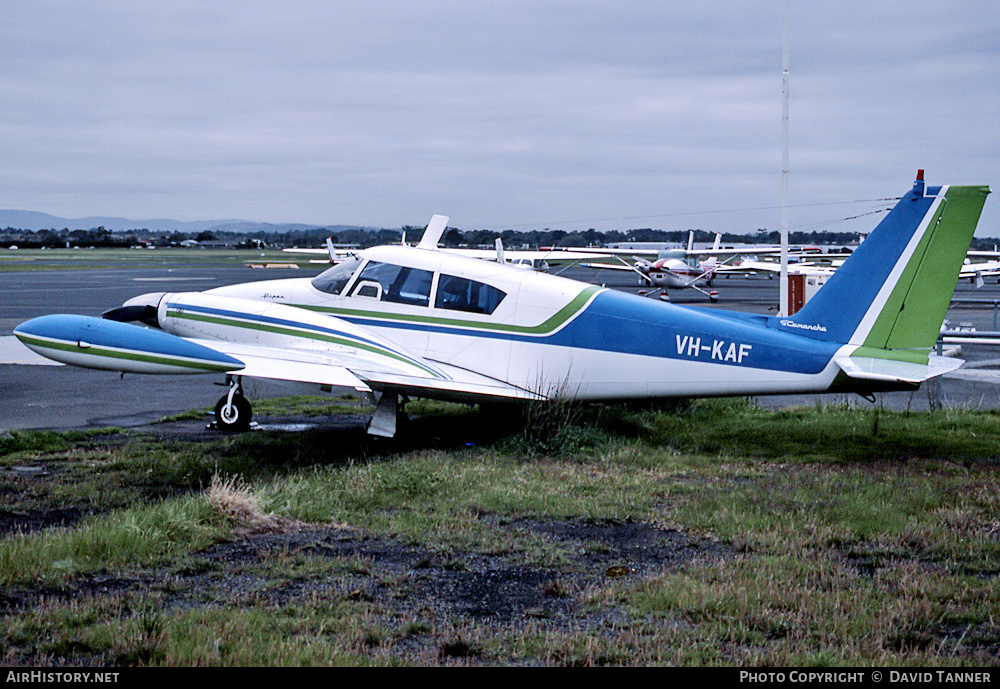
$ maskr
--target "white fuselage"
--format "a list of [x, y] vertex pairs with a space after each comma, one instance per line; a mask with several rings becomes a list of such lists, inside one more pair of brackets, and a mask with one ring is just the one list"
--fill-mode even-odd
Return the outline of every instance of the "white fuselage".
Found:
[[[616, 399], [704, 394], [764, 394], [829, 388], [838, 368], [829, 361], [837, 348], [826, 347], [803, 362], [800, 337], [763, 328], [760, 323], [661, 303], [549, 275], [414, 247], [386, 246], [364, 251], [349, 278], [328, 291], [316, 288], [323, 280], [289, 279], [235, 285], [206, 291], [211, 294], [287, 304], [335, 316], [378, 333], [411, 353], [545, 395], [559, 393], [582, 399]], [[447, 301], [447, 291], [457, 279], [482, 284], [503, 295], [490, 313]], [[419, 273], [394, 297], [391, 284], [375, 279], [378, 266], [403, 266]], [[772, 363], [785, 349], [796, 360], [788, 366], [757, 366], [754, 361]]]

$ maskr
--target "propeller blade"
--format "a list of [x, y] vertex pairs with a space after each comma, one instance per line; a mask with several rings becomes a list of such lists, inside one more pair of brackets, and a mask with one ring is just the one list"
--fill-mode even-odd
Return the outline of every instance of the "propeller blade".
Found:
[[159, 327], [157, 319], [157, 308], [148, 304], [138, 305], [124, 306], [109, 310], [102, 314], [103, 319], [121, 322], [131, 322], [138, 321], [154, 327]]

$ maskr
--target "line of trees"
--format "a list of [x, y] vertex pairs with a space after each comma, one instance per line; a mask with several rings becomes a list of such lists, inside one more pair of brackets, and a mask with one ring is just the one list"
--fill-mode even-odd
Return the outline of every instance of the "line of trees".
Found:
[[[324, 228], [299, 229], [284, 231], [242, 233], [221, 231], [203, 231], [198, 233], [156, 232], [144, 229], [114, 232], [102, 227], [87, 229], [44, 229], [35, 231], [10, 228], [0, 231], [0, 247], [15, 244], [22, 248], [59, 248], [67, 246], [114, 248], [148, 245], [160, 247], [177, 246], [189, 240], [252, 248], [263, 245], [275, 247], [322, 246], [329, 236], [337, 244], [355, 245], [363, 248], [374, 245], [399, 243], [404, 237], [408, 243], [418, 242], [424, 227], [405, 226], [399, 230], [381, 229], [338, 229], [334, 232]], [[666, 231], [649, 228], [603, 232], [592, 229], [580, 232], [547, 229], [527, 231], [461, 230], [449, 228], [442, 239], [445, 246], [493, 246], [498, 236], [509, 248], [551, 246], [569, 247], [598, 246], [626, 242], [685, 243], [688, 237], [689, 230]], [[842, 245], [857, 241], [857, 233], [812, 232], [808, 233], [790, 233], [790, 244]], [[778, 233], [760, 230], [749, 234], [724, 233], [723, 243], [778, 243]], [[695, 242], [713, 242], [716, 235], [702, 230], [695, 230]]]
[[203, 231], [195, 233], [169, 232], [157, 232], [141, 229], [122, 232], [114, 232], [102, 227], [86, 230], [80, 229], [70, 230], [66, 228], [59, 230], [54, 229], [24, 230], [9, 227], [0, 231], [0, 247], [15, 245], [19, 248], [61, 248], [65, 247], [126, 248], [137, 246], [153, 246], [160, 247], [179, 246], [190, 240], [197, 242], [207, 242], [220, 241], [227, 245], [252, 247], [261, 245], [249, 236], [237, 233], [220, 233], [209, 231]]
[[[21, 248], [59, 248], [67, 246], [114, 248], [148, 245], [160, 247], [177, 246], [186, 241], [211, 242], [236, 247], [256, 248], [260, 246], [283, 247], [323, 246], [328, 236], [337, 244], [353, 245], [363, 248], [374, 245], [399, 243], [404, 237], [411, 244], [419, 240], [424, 228], [416, 226], [405, 226], [399, 230], [381, 229], [338, 229], [333, 232], [325, 228], [298, 229], [286, 231], [240, 233], [221, 231], [204, 231], [196, 233], [158, 232], [142, 229], [114, 232], [102, 227], [90, 229], [44, 229], [35, 231], [9, 228], [0, 231], [0, 246], [16, 245]], [[553, 246], [566, 247], [601, 246], [629, 242], [686, 243], [690, 230], [665, 231], [648, 228], [603, 232], [592, 229], [580, 232], [549, 229], [526, 231], [480, 229], [463, 231], [450, 227], [442, 238], [444, 246], [492, 247], [498, 237], [510, 248]], [[849, 246], [858, 242], [859, 233], [823, 231], [789, 232], [790, 245]], [[780, 232], [759, 229], [747, 234], [723, 233], [722, 244], [779, 244]], [[992, 250], [1000, 240], [996, 238], [975, 238], [972, 249]], [[710, 243], [716, 239], [714, 233], [694, 229], [695, 242]]]
[[[612, 244], [649, 242], [682, 244], [687, 242], [690, 230], [667, 231], [644, 228], [625, 231], [614, 231], [602, 232], [592, 229], [581, 232], [572, 232], [548, 229], [528, 232], [477, 230], [463, 232], [453, 229], [448, 230], [443, 239], [446, 246], [493, 246], [497, 237], [501, 238], [505, 246], [549, 246], [570, 247], [603, 246]], [[858, 233], [844, 232], [793, 232], [789, 234], [789, 242], [796, 245], [809, 244], [832, 246], [856, 243], [859, 237]], [[758, 230], [748, 234], [722, 233], [722, 244], [778, 244], [781, 238], [777, 231]], [[701, 230], [694, 230], [694, 241], [698, 243], [710, 243], [715, 241], [715, 234]], [[421, 228], [410, 228], [419, 234]]]

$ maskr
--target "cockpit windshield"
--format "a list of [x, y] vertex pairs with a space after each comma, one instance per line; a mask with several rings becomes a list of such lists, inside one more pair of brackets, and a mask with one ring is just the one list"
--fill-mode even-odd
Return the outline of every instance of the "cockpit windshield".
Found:
[[362, 261], [357, 255], [352, 257], [330, 268], [314, 278], [311, 282], [313, 287], [322, 292], [335, 295], [339, 295], [346, 285]]

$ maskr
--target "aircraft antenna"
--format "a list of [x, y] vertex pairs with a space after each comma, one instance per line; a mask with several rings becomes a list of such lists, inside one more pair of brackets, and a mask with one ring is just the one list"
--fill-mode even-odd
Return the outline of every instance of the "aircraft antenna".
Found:
[[785, 0], [784, 5], [783, 32], [782, 111], [782, 161], [781, 194], [780, 267], [778, 316], [787, 316], [789, 292], [787, 262], [788, 264], [788, 218], [787, 205], [789, 162], [789, 72], [788, 27], [789, 1]]

